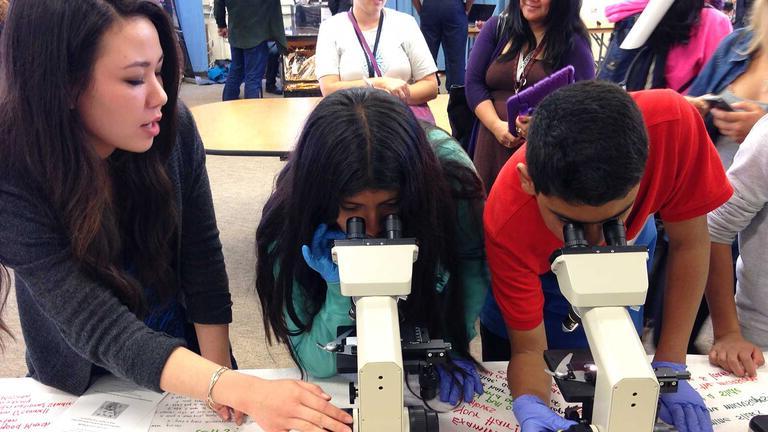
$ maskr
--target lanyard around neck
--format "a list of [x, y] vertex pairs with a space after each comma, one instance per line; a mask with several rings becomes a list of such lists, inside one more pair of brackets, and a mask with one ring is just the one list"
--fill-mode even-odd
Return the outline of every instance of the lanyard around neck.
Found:
[[372, 78], [376, 76], [383, 76], [378, 66], [376, 59], [376, 54], [378, 47], [384, 19], [384, 14], [383, 10], [381, 11], [377, 29], [373, 51], [371, 51], [369, 46], [363, 35], [358, 23], [351, 9], [348, 12], [348, 16], [353, 25], [359, 42], [364, 52], [368, 66], [369, 78]]
[[527, 77], [536, 61], [536, 57], [540, 54], [543, 48], [543, 44], [539, 44], [536, 49], [530, 52], [525, 56], [523, 56], [522, 51], [518, 54], [517, 78], [515, 83], [516, 93], [522, 89], [527, 83]]

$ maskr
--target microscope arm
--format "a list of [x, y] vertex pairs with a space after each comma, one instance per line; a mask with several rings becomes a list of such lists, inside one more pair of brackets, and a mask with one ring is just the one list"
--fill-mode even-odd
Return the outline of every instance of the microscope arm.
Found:
[[608, 431], [644, 432], [652, 431], [655, 423], [659, 389], [659, 383], [648, 361], [647, 356], [639, 338], [631, 336], [637, 332], [625, 307], [615, 306], [611, 307], [578, 308], [598, 372], [595, 384], [594, 408], [591, 425], [601, 432]]

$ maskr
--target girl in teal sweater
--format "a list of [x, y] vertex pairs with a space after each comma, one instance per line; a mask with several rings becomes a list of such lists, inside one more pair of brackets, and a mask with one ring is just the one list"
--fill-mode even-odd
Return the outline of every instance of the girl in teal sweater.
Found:
[[481, 183], [469, 159], [457, 142], [442, 130], [430, 127], [425, 131], [405, 105], [383, 92], [370, 89], [350, 89], [335, 93], [323, 100], [308, 118], [296, 148], [278, 177], [275, 190], [265, 206], [256, 237], [258, 253], [257, 288], [265, 318], [267, 334], [288, 345], [296, 362], [314, 377], [326, 377], [336, 374], [336, 356], [317, 347], [337, 338], [337, 328], [354, 324], [349, 315], [350, 299], [341, 295], [337, 268], [330, 258], [331, 240], [343, 238], [347, 219], [356, 216], [365, 218], [368, 236], [379, 238], [384, 217], [393, 213], [399, 214], [404, 226], [403, 237], [415, 237], [419, 244], [419, 257], [414, 265], [411, 295], [400, 308], [406, 322], [427, 327], [432, 337], [446, 339], [452, 343], [458, 380], [452, 380], [442, 368], [441, 399], [455, 403], [461, 394], [467, 402], [482, 389], [473, 361], [469, 361], [468, 342], [474, 335], [474, 325], [490, 282], [485, 260], [482, 229], [482, 211], [484, 199]]

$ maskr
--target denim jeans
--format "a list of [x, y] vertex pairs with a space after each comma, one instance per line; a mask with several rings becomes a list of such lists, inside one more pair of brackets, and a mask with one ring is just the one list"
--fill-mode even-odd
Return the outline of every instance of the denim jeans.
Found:
[[239, 99], [240, 93], [240, 86], [244, 81], [245, 85], [245, 98], [262, 98], [261, 80], [264, 76], [267, 63], [268, 53], [268, 46], [266, 40], [260, 44], [252, 48], [244, 49], [231, 47], [231, 52], [232, 60], [230, 66], [230, 70], [224, 87], [222, 99], [225, 101], [230, 100]]
[[268, 60], [266, 68], [265, 83], [265, 89], [276, 88], [276, 80], [279, 73], [279, 66], [280, 52], [278, 44], [276, 42], [270, 41], [268, 44]]
[[445, 88], [450, 89], [452, 85], [465, 85], [466, 49], [468, 33], [468, 22], [464, 7], [464, 3], [460, 0], [424, 0], [420, 17], [422, 32], [433, 57], [436, 61], [440, 44], [442, 43], [445, 57], [446, 79]]

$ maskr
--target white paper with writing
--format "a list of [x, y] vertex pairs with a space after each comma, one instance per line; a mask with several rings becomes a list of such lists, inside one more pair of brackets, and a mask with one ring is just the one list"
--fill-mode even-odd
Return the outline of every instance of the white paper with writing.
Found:
[[53, 430], [64, 432], [93, 432], [102, 431], [125, 432], [146, 432], [152, 423], [158, 403], [163, 399], [163, 394], [142, 388], [131, 382], [109, 375], [100, 378], [66, 411], [60, 416], [52, 426]]
[[30, 378], [0, 378], [0, 431], [24, 431], [45, 430], [59, 415], [73, 404], [77, 397], [44, 385]]

